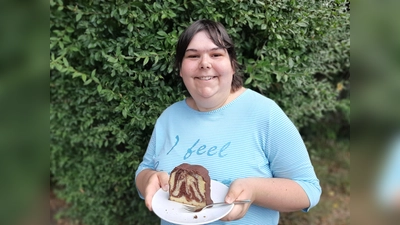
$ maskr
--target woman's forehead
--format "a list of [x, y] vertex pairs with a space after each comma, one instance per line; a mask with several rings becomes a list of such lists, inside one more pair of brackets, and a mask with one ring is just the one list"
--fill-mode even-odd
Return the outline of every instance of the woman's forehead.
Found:
[[201, 31], [197, 33], [196, 33], [191, 40], [188, 45], [187, 49], [194, 49], [205, 48], [208, 50], [212, 50], [225, 49], [221, 47], [223, 46], [218, 46], [206, 31]]

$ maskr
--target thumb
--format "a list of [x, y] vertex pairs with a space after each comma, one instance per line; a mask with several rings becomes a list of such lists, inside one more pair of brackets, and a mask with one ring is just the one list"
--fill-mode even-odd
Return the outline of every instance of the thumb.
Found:
[[164, 191], [168, 191], [169, 189], [169, 185], [168, 180], [169, 182], [169, 175], [165, 172], [161, 172], [163, 173], [159, 173], [158, 177], [160, 186]]
[[241, 190], [237, 188], [235, 187], [237, 186], [232, 185], [229, 189], [227, 194], [225, 198], [225, 202], [230, 204], [231, 203], [235, 201], [238, 197], [241, 192]]

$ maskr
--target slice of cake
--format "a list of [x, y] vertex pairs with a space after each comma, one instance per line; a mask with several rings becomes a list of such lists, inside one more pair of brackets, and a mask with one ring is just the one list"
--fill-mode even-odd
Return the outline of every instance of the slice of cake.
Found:
[[170, 175], [169, 184], [169, 200], [191, 205], [198, 206], [205, 206], [209, 204], [213, 203], [210, 194], [210, 179], [209, 174], [207, 169], [200, 165], [192, 165], [184, 163], [173, 169]]

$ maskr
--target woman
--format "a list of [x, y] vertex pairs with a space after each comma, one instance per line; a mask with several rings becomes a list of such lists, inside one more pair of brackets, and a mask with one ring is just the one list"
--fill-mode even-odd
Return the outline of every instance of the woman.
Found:
[[[176, 103], [167, 108], [157, 120], [148, 148], [136, 173], [136, 185], [148, 208], [152, 210], [151, 199], [158, 189], [168, 190], [168, 175], [174, 167], [184, 162], [191, 164], [199, 164], [208, 169], [211, 179], [224, 183], [230, 188], [224, 200], [229, 203], [241, 199], [251, 199], [251, 204], [237, 204], [228, 215], [213, 224], [223, 224], [223, 221], [233, 221], [229, 224], [278, 224], [280, 211], [285, 212], [301, 210], [307, 211], [318, 203], [321, 193], [321, 189], [305, 146], [295, 126], [274, 101], [251, 90], [243, 87], [233, 43], [222, 24], [207, 20], [199, 20], [190, 25], [180, 36], [176, 50], [176, 65], [190, 96], [184, 100]], [[169, 224], [162, 220], [161, 224]]]

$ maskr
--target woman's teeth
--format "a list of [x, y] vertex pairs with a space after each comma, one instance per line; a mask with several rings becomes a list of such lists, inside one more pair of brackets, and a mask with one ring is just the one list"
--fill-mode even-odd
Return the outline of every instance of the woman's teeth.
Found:
[[210, 80], [214, 77], [208, 76], [210, 77], [199, 77], [200, 80]]

